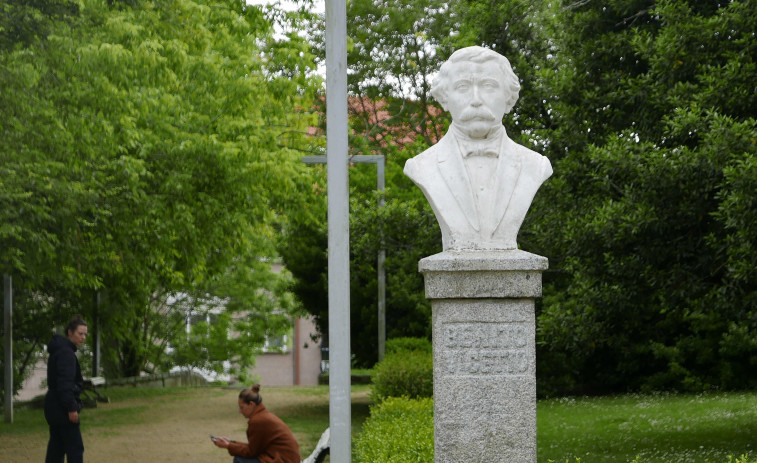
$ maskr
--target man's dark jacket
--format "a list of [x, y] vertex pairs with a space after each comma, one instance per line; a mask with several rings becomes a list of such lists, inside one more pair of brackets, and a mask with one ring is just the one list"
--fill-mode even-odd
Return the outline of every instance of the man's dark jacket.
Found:
[[83, 379], [80, 366], [75, 353], [77, 349], [76, 345], [67, 338], [60, 335], [54, 335], [48, 346], [49, 358], [47, 368], [47, 379], [48, 389], [45, 399], [44, 411], [46, 420], [50, 426], [63, 425], [69, 423], [68, 412], [78, 411], [82, 408], [79, 396], [83, 387]]

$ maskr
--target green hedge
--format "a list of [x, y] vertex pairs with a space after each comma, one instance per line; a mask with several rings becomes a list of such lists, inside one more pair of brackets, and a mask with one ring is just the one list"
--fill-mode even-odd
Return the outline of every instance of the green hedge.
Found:
[[432, 352], [432, 345], [429, 339], [412, 337], [402, 337], [398, 338], [393, 338], [386, 341], [386, 354], [389, 355], [405, 351], [418, 351], [430, 353]]
[[371, 408], [371, 414], [364, 424], [361, 433], [355, 438], [353, 455], [356, 463], [434, 463], [433, 414], [433, 399], [427, 398], [413, 400], [406, 398], [388, 398], [381, 404]]
[[372, 379], [373, 384], [372, 395], [374, 402], [379, 403], [389, 397], [406, 397], [413, 398], [433, 396], [433, 360], [430, 352], [416, 351], [401, 351], [386, 356], [383, 361], [377, 364], [374, 368]]

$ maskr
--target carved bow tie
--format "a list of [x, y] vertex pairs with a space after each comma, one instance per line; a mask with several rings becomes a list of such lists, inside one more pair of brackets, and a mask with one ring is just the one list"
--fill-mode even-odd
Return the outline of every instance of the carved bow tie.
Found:
[[464, 157], [477, 156], [498, 157], [499, 153], [499, 142], [498, 140], [494, 142], [483, 142], [475, 143], [469, 142], [464, 145]]

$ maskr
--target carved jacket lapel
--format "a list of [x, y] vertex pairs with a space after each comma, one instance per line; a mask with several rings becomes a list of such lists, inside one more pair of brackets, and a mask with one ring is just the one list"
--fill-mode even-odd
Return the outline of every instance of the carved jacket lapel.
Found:
[[495, 231], [502, 220], [509, 205], [519, 177], [521, 172], [523, 162], [517, 145], [506, 135], [504, 135], [500, 151], [499, 161], [497, 167], [496, 199], [494, 202], [494, 217], [496, 218]]
[[465, 215], [468, 222], [475, 231], [479, 231], [479, 221], [472, 189], [458, 144], [452, 134], [448, 134], [440, 140], [437, 146], [437, 164], [442, 177]]

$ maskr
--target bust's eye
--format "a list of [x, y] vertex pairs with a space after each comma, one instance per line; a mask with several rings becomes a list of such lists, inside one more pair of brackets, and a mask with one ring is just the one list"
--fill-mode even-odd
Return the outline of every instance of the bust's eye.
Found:
[[488, 90], [495, 89], [499, 87], [498, 83], [496, 81], [490, 80], [486, 80], [481, 83], [481, 87]]
[[464, 81], [459, 81], [454, 84], [454, 89], [458, 91], [463, 92], [469, 90], [471, 86], [470, 82]]

